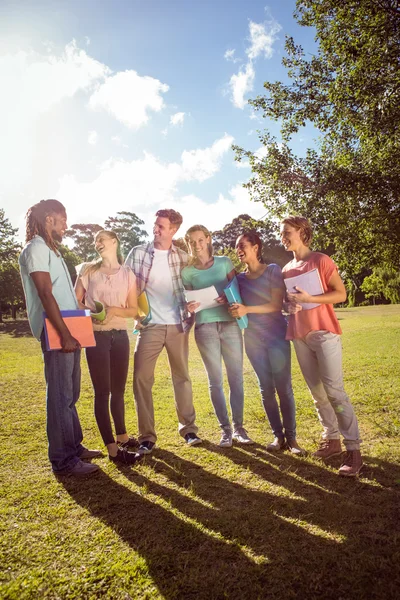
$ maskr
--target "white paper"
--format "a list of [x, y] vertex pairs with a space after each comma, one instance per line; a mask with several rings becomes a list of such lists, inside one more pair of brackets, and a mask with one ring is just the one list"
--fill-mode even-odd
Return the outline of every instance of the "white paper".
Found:
[[186, 297], [188, 302], [192, 302], [192, 301], [200, 303], [200, 305], [194, 312], [196, 313], [200, 311], [205, 309], [212, 308], [220, 306], [216, 301], [216, 299], [219, 295], [214, 285], [206, 288], [195, 290], [185, 290]]
[[[312, 295], [319, 295], [324, 293], [324, 292], [317, 267], [305, 273], [292, 277], [284, 279], [284, 281], [286, 288], [289, 293], [296, 293], [297, 291], [294, 287], [298, 287]], [[302, 307], [303, 310], [308, 310], [320, 306], [320, 303], [304, 303], [298, 302]]]

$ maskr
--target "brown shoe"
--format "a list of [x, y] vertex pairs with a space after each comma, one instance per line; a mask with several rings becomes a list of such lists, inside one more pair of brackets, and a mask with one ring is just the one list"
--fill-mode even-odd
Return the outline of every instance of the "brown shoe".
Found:
[[285, 450], [287, 448], [286, 443], [286, 441], [284, 437], [275, 437], [273, 441], [269, 444], [267, 445], [266, 450], [270, 452], [276, 452], [281, 450]]
[[351, 450], [346, 452], [343, 462], [339, 469], [339, 476], [353, 477], [357, 476], [363, 466], [363, 463], [361, 455], [360, 450]]
[[325, 439], [321, 440], [319, 449], [315, 452], [313, 454], [314, 457], [322, 459], [327, 459], [334, 456], [339, 455], [342, 453], [341, 443], [339, 439]]
[[307, 455], [307, 451], [299, 446], [299, 445], [296, 440], [297, 439], [288, 439], [287, 442], [287, 447], [292, 454], [299, 456], [305, 456]]

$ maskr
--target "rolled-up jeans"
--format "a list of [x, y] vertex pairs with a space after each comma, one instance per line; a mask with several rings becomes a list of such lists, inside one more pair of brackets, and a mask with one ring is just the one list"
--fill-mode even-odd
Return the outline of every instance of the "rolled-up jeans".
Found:
[[357, 419], [350, 401], [344, 389], [342, 363], [342, 348], [340, 336], [326, 330], [310, 331], [304, 338], [293, 340], [298, 361], [303, 375], [313, 398], [319, 419], [323, 427], [322, 439], [340, 439], [340, 432], [343, 436], [345, 445], [347, 450], [360, 449], [360, 439]]
[[82, 431], [76, 408], [76, 403], [79, 398], [81, 374], [80, 362], [81, 350], [70, 353], [65, 353], [58, 350], [46, 351], [45, 347], [44, 334], [42, 334], [41, 340], [44, 362], [44, 370], [47, 387], [46, 399], [47, 419], [48, 454], [54, 473], [69, 472], [77, 463], [84, 448], [81, 443], [83, 439]]
[[[296, 440], [295, 404], [291, 379], [291, 359], [290, 342], [280, 338], [270, 339], [267, 333], [259, 329], [255, 330], [246, 329], [244, 337], [246, 353], [258, 379], [263, 405], [274, 436], [281, 438], [285, 435], [288, 440]], [[276, 398], [275, 389], [278, 394], [279, 400], [279, 407]]]
[[232, 414], [233, 426], [235, 430], [243, 426], [244, 399], [243, 382], [243, 343], [241, 330], [235, 321], [217, 322], [199, 324], [195, 326], [195, 339], [198, 347], [208, 376], [210, 397], [221, 428], [229, 431], [231, 427], [223, 387], [222, 358], [225, 364], [230, 391], [229, 398]]

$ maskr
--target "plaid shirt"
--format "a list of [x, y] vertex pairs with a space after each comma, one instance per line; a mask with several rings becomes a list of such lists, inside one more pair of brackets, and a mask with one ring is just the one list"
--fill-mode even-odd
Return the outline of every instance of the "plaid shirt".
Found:
[[[189, 331], [194, 321], [193, 316], [186, 310], [186, 299], [183, 285], [181, 277], [181, 271], [188, 263], [188, 254], [172, 244], [168, 256], [168, 261], [172, 279], [173, 291], [175, 299], [179, 308], [181, 321], [184, 331]], [[147, 244], [136, 246], [129, 253], [126, 259], [125, 264], [130, 267], [136, 276], [137, 284], [137, 292], [139, 296], [146, 287], [152, 266], [154, 257], [154, 243], [152, 242]], [[137, 324], [136, 329], [144, 327]]]

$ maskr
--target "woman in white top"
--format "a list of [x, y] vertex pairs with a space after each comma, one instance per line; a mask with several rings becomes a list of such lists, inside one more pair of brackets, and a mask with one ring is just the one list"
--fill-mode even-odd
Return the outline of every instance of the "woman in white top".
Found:
[[[100, 256], [99, 260], [82, 265], [75, 287], [76, 296], [80, 305], [95, 311], [95, 301], [101, 302], [106, 309], [106, 318], [102, 321], [93, 319], [93, 326], [96, 343], [96, 347], [86, 349], [86, 356], [95, 396], [94, 401], [95, 416], [102, 438], [108, 450], [110, 461], [134, 465], [142, 457], [134, 452], [129, 452], [127, 448], [138, 446], [137, 440], [127, 434], [125, 424], [124, 392], [128, 373], [130, 350], [126, 318], [137, 316], [136, 278], [129, 267], [124, 266], [118, 236], [112, 231], [101, 230], [95, 236], [95, 247]], [[112, 429], [110, 415], [110, 408], [115, 430], [115, 438]]]

